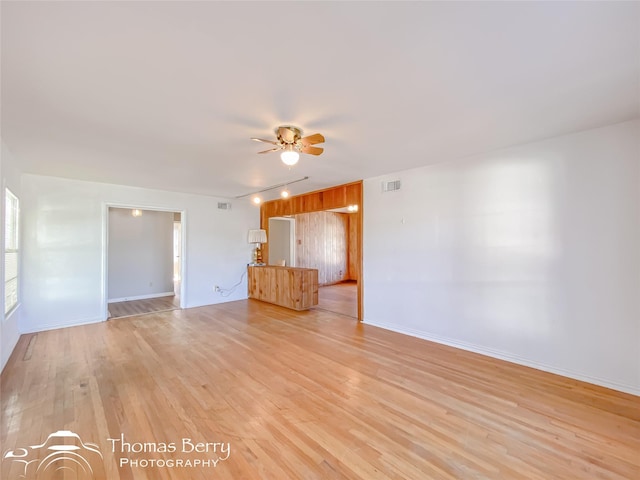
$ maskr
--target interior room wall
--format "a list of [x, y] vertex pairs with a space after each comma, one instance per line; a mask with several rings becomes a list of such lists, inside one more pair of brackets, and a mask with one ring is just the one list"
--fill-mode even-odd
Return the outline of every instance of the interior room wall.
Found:
[[149, 298], [173, 295], [173, 234], [174, 212], [144, 210], [141, 216], [134, 217], [130, 208], [109, 208], [108, 247], [108, 298], [110, 302]]
[[[22, 202], [23, 198], [21, 186], [21, 173], [18, 167], [18, 163], [13, 155], [0, 139], [0, 183], [2, 187], [0, 206], [0, 242], [4, 253], [5, 227], [5, 196], [4, 189], [9, 188], [18, 198], [22, 210]], [[3, 369], [18, 341], [20, 335], [20, 331], [19, 327], [23, 310], [22, 294], [22, 290], [19, 285], [19, 302], [17, 307], [7, 315], [4, 314], [4, 301], [5, 295], [4, 282], [0, 282], [0, 299], [2, 299], [0, 310], [0, 369]], [[4, 260], [0, 262], [0, 277], [4, 280]], [[21, 264], [19, 264], [20, 271], [20, 278], [22, 278], [22, 271]], [[19, 234], [19, 242], [21, 242], [21, 231]]]
[[[105, 320], [106, 266], [105, 259], [107, 206], [138, 205], [148, 209], [183, 212], [183, 227], [186, 236], [182, 303], [187, 308], [247, 298], [246, 276], [242, 277], [251, 258], [251, 246], [246, 242], [247, 231], [259, 224], [259, 211], [247, 202], [235, 201], [229, 210], [217, 209], [217, 202], [228, 200], [212, 197], [65, 179], [27, 174], [23, 175], [24, 237], [24, 308], [21, 332], [30, 332]], [[214, 284], [228, 289], [242, 279], [242, 283], [226, 298], [213, 291]]]
[[346, 280], [348, 273], [348, 230], [347, 215], [342, 213], [323, 211], [295, 215], [296, 228], [295, 232], [296, 240], [296, 266], [306, 268], [313, 268], [318, 270], [318, 279], [319, 285], [330, 285]]
[[[567, 135], [460, 160], [365, 180], [364, 251], [364, 322], [640, 395], [640, 124], [637, 120]], [[401, 180], [401, 190], [382, 193], [381, 181]]]

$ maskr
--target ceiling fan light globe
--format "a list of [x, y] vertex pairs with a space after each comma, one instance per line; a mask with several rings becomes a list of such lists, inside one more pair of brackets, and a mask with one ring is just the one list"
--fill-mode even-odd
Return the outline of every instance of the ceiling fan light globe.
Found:
[[300, 156], [298, 152], [294, 151], [285, 151], [281, 153], [281, 159], [283, 163], [289, 166], [295, 165], [298, 161]]

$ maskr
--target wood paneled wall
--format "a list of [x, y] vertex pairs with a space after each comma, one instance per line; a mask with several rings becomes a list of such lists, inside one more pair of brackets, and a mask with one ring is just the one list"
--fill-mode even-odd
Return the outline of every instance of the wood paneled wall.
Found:
[[358, 233], [358, 216], [353, 214], [347, 214], [348, 233], [347, 234], [347, 249], [348, 253], [347, 264], [347, 276], [346, 280], [352, 280], [359, 281], [359, 268], [358, 263], [359, 259], [358, 250], [359, 246]]
[[[362, 181], [351, 183], [284, 199], [279, 199], [266, 202], [261, 206], [261, 228], [266, 230], [269, 237], [268, 226], [269, 217], [288, 216], [312, 212], [317, 212], [354, 205], [358, 205], [359, 209], [357, 213], [349, 214], [351, 224], [349, 229], [351, 236], [349, 244], [354, 250], [353, 254], [349, 256], [350, 274], [358, 280], [358, 319], [363, 320], [362, 301], [363, 296], [362, 267], [362, 219], [363, 213], [362, 190]], [[268, 257], [264, 255], [264, 261], [268, 263]], [[268, 255], [267, 249], [265, 249], [266, 255]]]
[[329, 212], [322, 211], [293, 215], [296, 222], [295, 230], [296, 244], [295, 248], [296, 254], [296, 266], [300, 267], [317, 269], [319, 285], [331, 285], [349, 279], [349, 270], [348, 259], [349, 247], [348, 242], [349, 222], [348, 215], [343, 213]]
[[362, 210], [362, 181], [339, 186], [328, 189], [291, 197], [287, 199], [277, 199], [263, 203], [261, 207], [261, 220], [262, 228], [268, 227], [268, 222], [264, 221], [271, 217], [292, 215], [303, 213], [321, 211], [345, 207], [349, 205], [359, 205], [359, 211], [356, 215], [361, 216]]

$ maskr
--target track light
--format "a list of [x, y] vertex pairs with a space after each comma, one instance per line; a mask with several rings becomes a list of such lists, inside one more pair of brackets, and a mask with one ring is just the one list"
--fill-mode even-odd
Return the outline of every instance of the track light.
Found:
[[259, 205], [263, 201], [259, 194], [284, 187], [280, 194], [282, 198], [289, 198], [291, 194], [288, 190], [288, 185], [304, 181], [310, 178], [307, 176], [301, 178], [283, 183], [267, 187], [257, 191], [252, 192], [234, 197], [238, 199], [251, 196], [253, 204]]

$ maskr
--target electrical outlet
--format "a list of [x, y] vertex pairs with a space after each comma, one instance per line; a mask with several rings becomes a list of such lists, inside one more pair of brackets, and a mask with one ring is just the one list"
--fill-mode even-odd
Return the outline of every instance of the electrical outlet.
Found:
[[214, 292], [218, 293], [219, 291], [220, 293], [220, 287], [218, 285], [214, 285]]

